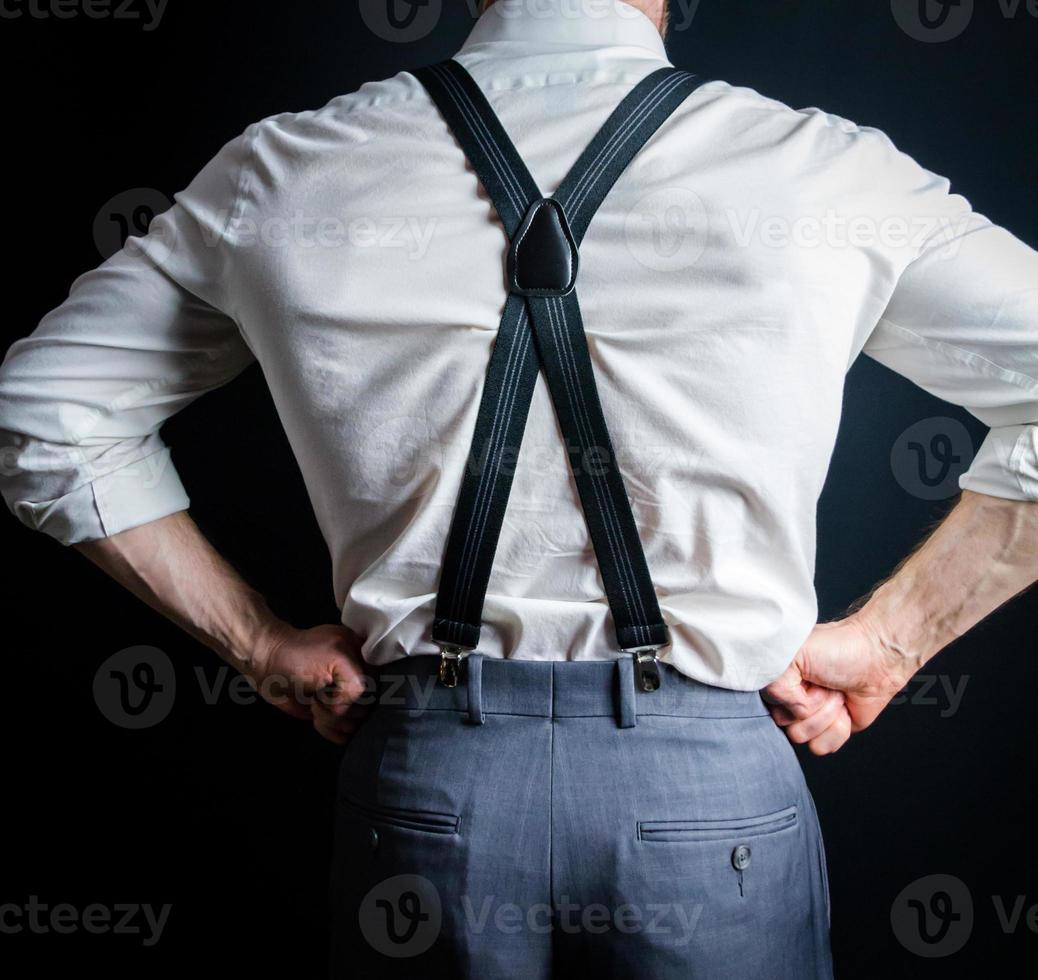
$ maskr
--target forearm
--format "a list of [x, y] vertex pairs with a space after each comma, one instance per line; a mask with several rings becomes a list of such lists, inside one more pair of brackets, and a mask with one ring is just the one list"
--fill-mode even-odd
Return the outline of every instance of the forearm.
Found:
[[893, 576], [874, 591], [870, 598], [853, 616], [891, 656], [904, 659], [915, 671], [942, 649], [1038, 579], [1038, 503], [1004, 499], [967, 491], [930, 537], [907, 559]]
[[265, 600], [218, 554], [185, 511], [100, 540], [79, 544], [75, 547], [127, 589], [238, 668], [245, 670], [264, 657], [267, 649], [284, 625], [271, 612]]

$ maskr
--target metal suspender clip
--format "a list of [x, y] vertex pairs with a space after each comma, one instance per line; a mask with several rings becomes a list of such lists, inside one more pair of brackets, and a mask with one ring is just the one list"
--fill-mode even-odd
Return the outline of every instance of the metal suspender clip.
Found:
[[461, 661], [471, 650], [454, 644], [441, 644], [441, 659], [439, 667], [439, 681], [449, 688], [457, 687], [459, 681]]
[[661, 685], [661, 674], [657, 654], [662, 645], [654, 645], [645, 647], [631, 648], [624, 651], [633, 655], [635, 663], [635, 674], [637, 686], [644, 692], [649, 693], [657, 691]]

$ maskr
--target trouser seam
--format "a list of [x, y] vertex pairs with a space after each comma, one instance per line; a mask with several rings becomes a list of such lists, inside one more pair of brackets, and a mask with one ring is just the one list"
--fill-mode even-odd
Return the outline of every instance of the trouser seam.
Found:
[[[557, 668], [553, 665], [550, 676], [551, 688], [551, 716], [549, 720], [549, 743], [548, 762], [549, 782], [548, 805], [548, 844], [547, 853], [548, 875], [548, 897], [553, 926], [556, 918], [554, 848], [553, 832], [554, 828], [554, 789], [555, 775], [554, 742], [556, 718], [555, 713], [556, 708], [555, 699], [555, 672]], [[554, 966], [556, 952], [555, 947], [556, 931], [553, 927], [549, 939], [551, 950], [550, 962]]]

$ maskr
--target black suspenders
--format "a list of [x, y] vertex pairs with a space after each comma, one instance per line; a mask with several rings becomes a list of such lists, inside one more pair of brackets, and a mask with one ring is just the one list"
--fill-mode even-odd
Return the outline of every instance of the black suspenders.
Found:
[[639, 150], [701, 81], [671, 66], [654, 71], [627, 95], [588, 146], [552, 198], [544, 198], [479, 87], [458, 63], [451, 61], [415, 72], [449, 125], [493, 203], [510, 243], [507, 273], [509, 293], [487, 371], [469, 457], [449, 535], [437, 597], [432, 636], [442, 649], [440, 680], [455, 686], [459, 659], [478, 646], [484, 601], [512, 481], [512, 466], [518, 455], [538, 370], [543, 369], [563, 435], [614, 622], [619, 650], [635, 654], [641, 688], [653, 691], [660, 685], [656, 654], [669, 640], [602, 410], [575, 290], [580, 242], [603, 199]]

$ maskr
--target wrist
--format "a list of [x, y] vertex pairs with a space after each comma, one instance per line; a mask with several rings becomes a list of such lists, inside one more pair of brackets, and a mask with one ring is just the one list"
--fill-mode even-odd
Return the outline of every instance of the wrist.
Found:
[[264, 674], [275, 650], [293, 630], [291, 625], [280, 619], [271, 611], [262, 597], [257, 595], [222, 642], [217, 652], [233, 666], [245, 673]]
[[891, 593], [891, 582], [879, 588], [865, 604], [848, 618], [859, 631], [877, 659], [886, 669], [907, 680], [938, 652], [939, 648], [927, 634], [926, 627], [911, 623], [907, 614], [911, 607]]

